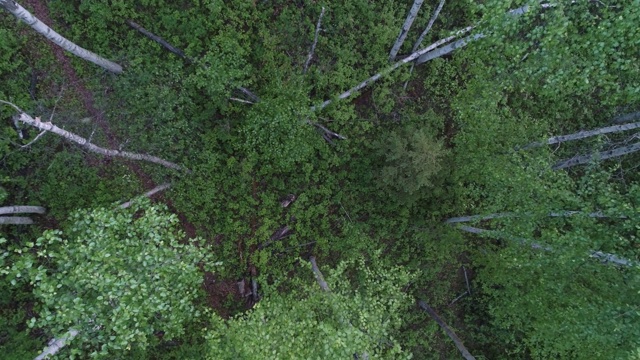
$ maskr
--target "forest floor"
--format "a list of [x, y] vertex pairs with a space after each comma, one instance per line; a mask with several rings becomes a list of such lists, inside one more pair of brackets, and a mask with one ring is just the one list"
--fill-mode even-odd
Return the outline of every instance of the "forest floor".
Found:
[[[106, 141], [109, 148], [118, 149], [120, 145], [117, 135], [111, 130], [109, 122], [105, 116], [105, 111], [100, 110], [96, 105], [93, 92], [87, 88], [85, 81], [79, 77], [72, 65], [70, 59], [63, 49], [51, 42], [46, 41], [63, 73], [65, 81], [64, 89], [79, 101], [84, 109], [99, 128]], [[203, 282], [203, 288], [207, 295], [207, 304], [224, 318], [229, 315], [229, 308], [233, 302], [243, 302], [241, 295], [235, 280], [218, 279], [211, 273], [206, 273]], [[41, 0], [25, 0], [25, 5], [33, 10], [33, 14], [44, 23], [52, 28], [56, 28], [46, 4]], [[160, 194], [153, 195], [165, 204], [178, 216], [183, 230], [189, 239], [196, 237], [196, 227], [188, 221], [185, 215], [177, 211], [169, 198]], [[119, 160], [125, 162], [127, 167], [140, 181], [145, 191], [153, 188], [157, 185], [149, 175], [135, 161]], [[102, 168], [109, 163], [110, 159], [99, 161], [94, 157], [88, 156], [87, 161], [91, 166]]]

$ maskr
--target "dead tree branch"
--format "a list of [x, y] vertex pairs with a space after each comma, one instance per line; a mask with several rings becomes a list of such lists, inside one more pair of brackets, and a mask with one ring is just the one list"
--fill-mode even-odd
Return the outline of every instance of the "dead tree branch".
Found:
[[312, 270], [314, 273], [317, 281], [322, 290], [327, 291], [325, 292], [330, 292], [330, 289], [328, 285], [324, 279], [324, 277], [317, 265], [316, 260], [314, 256], [311, 256], [309, 260], [312, 266]]
[[611, 122], [612, 123], [620, 124], [640, 119], [640, 111], [636, 112], [627, 114], [619, 115], [613, 118]]
[[9, 12], [32, 28], [37, 32], [65, 50], [81, 58], [91, 62], [103, 68], [116, 74], [120, 74], [124, 71], [121, 66], [115, 63], [101, 57], [96, 54], [77, 45], [64, 37], [49, 27], [30, 13], [16, 2], [12, 0], [0, 0], [0, 6]]
[[[397, 62], [389, 67], [374, 75], [352, 88], [339, 95], [336, 99], [345, 99], [351, 96], [356, 92], [377, 81], [383, 76], [388, 74], [395, 70], [402, 65], [410, 62], [431, 51], [441, 45], [455, 39], [456, 35], [443, 39], [442, 39], [437, 42], [430, 45], [426, 48], [416, 52]], [[330, 99], [325, 101], [321, 105], [311, 107], [312, 111], [322, 110], [334, 101]]]
[[[157, 193], [165, 190], [171, 187], [171, 184], [167, 183], [165, 183], [157, 186], [151, 190], [146, 192], [141, 196], [150, 198], [152, 196]], [[120, 208], [125, 209], [131, 206], [134, 200], [131, 200], [119, 205]]]
[[422, 300], [419, 300], [418, 304], [424, 311], [428, 313], [431, 318], [440, 326], [454, 343], [463, 356], [467, 360], [475, 360], [475, 357], [470, 354], [459, 337], [455, 333], [439, 316], [427, 303]]
[[315, 31], [314, 40], [314, 41], [311, 48], [304, 66], [303, 73], [307, 74], [306, 73], [313, 56], [317, 43], [319, 34], [321, 27], [321, 22], [325, 12], [325, 8], [323, 6], [322, 9], [318, 19]]
[[133, 21], [129, 19], [125, 20], [129, 26], [156, 42], [171, 52], [184, 59], [189, 63], [194, 62], [190, 58], [185, 55], [183, 51], [173, 46], [166, 41], [162, 38], [152, 33]]

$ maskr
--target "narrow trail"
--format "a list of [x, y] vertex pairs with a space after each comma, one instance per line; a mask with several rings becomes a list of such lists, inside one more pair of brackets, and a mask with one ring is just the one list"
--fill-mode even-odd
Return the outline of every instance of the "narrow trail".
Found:
[[[116, 149], [121, 145], [115, 134], [111, 131], [108, 120], [104, 117], [104, 112], [96, 108], [93, 95], [86, 87], [84, 80], [80, 79], [72, 65], [70, 59], [64, 50], [51, 42], [46, 41], [60, 66], [68, 82], [69, 88], [77, 95], [83, 106], [103, 133], [107, 141], [109, 148]], [[50, 16], [48, 7], [44, 4], [42, 0], [25, 0], [25, 4], [33, 9], [34, 15], [44, 23], [50, 27], [55, 28]], [[152, 189], [157, 185], [148, 174], [143, 171], [139, 164], [133, 161], [124, 161], [130, 170], [142, 183], [144, 189]], [[178, 215], [185, 233], [191, 238], [196, 236], [195, 227], [188, 222], [184, 214], [175, 211], [175, 208], [170, 200], [165, 197], [164, 202]], [[91, 165], [98, 166], [100, 165], [95, 163]]]

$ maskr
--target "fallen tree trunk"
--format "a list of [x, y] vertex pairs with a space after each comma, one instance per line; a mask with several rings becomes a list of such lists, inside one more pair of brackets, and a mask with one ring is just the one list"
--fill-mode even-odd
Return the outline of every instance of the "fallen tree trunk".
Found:
[[[534, 242], [530, 242], [525, 239], [502, 234], [494, 230], [490, 230], [467, 226], [459, 226], [458, 229], [475, 234], [493, 234], [500, 238], [518, 242], [523, 245], [528, 245], [533, 249], [554, 252], [553, 248], [539, 244]], [[621, 266], [632, 267], [636, 265], [635, 261], [617, 256], [616, 254], [609, 253], [605, 253], [601, 251], [597, 251], [589, 250], [589, 257], [599, 259], [603, 264], [612, 263]]]
[[36, 206], [8, 206], [4, 207], [0, 207], [0, 215], [12, 214], [21, 213], [32, 213], [43, 214], [47, 211], [44, 207]]
[[30, 225], [34, 223], [32, 219], [28, 217], [0, 217], [0, 225], [10, 224], [13, 225]]
[[605, 127], [593, 130], [584, 131], [580, 131], [572, 134], [556, 136], [550, 138], [543, 142], [534, 142], [527, 145], [519, 149], [522, 150], [526, 150], [531, 148], [540, 147], [546, 145], [550, 145], [562, 143], [575, 140], [583, 139], [589, 137], [605, 134], [626, 131], [635, 129], [640, 128], [640, 122], [627, 124]]
[[58, 33], [42, 22], [13, 0], [0, 0], [0, 7], [2, 7], [34, 29], [37, 32], [64, 49], [81, 58], [91, 62], [105, 69], [114, 73], [119, 74], [123, 72], [122, 66], [105, 59], [75, 44]]
[[0, 103], [4, 103], [13, 107], [20, 112], [18, 120], [32, 126], [45, 131], [49, 131], [79, 145], [92, 152], [107, 156], [120, 157], [132, 160], [141, 160], [154, 163], [177, 170], [188, 170], [176, 164], [154, 156], [145, 154], [133, 153], [124, 151], [107, 149], [97, 146], [89, 142], [89, 140], [67, 131], [56, 126], [50, 122], [42, 122], [37, 116], [35, 119], [25, 113], [15, 105], [6, 101], [0, 100]]
[[475, 357], [468, 351], [459, 337], [455, 333], [439, 316], [427, 303], [422, 300], [419, 300], [418, 304], [424, 311], [428, 313], [431, 318], [440, 326], [454, 343], [458, 349], [461, 353], [464, 359], [469, 360], [475, 360]]

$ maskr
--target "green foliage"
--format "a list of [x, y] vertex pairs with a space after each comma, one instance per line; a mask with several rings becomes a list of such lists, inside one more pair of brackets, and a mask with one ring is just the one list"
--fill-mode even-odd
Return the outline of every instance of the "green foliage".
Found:
[[89, 211], [77, 211], [71, 216], [72, 224], [66, 231], [49, 230], [34, 242], [27, 243], [27, 248], [15, 250], [23, 254], [13, 265], [10, 274], [13, 283], [23, 278], [33, 285], [35, 295], [41, 304], [38, 318], [31, 319], [29, 325], [48, 328], [55, 334], [61, 334], [72, 328], [78, 331], [79, 344], [73, 346], [74, 352], [81, 349], [95, 355], [147, 347], [156, 332], [163, 332], [167, 340], [183, 334], [183, 324], [189, 319], [200, 316], [193, 303], [198, 295], [197, 288], [202, 279], [198, 264], [212, 265], [208, 255], [194, 245], [195, 239], [184, 242], [184, 234], [175, 228], [178, 222], [176, 216], [167, 214], [162, 206], [152, 206], [146, 201], [137, 201], [131, 208], [124, 210], [97, 209]]
[[387, 142], [379, 147], [386, 158], [385, 166], [382, 168], [380, 176], [383, 186], [391, 189], [392, 196], [397, 196], [401, 202], [410, 203], [417, 199], [418, 192], [428, 190], [432, 185], [431, 179], [439, 172], [441, 166], [440, 162], [446, 154], [441, 141], [436, 140], [428, 128], [424, 127], [409, 126], [397, 131], [390, 133]]
[[295, 290], [288, 293], [272, 292], [249, 312], [225, 322], [215, 318], [209, 341], [210, 348], [208, 358], [215, 359], [311, 359], [348, 358], [366, 353], [371, 358], [409, 358], [392, 334], [400, 324], [399, 314], [411, 304], [410, 297], [402, 292], [402, 287], [412, 279], [406, 270], [399, 268], [384, 268], [374, 264], [367, 266], [362, 258], [340, 263], [326, 278], [332, 292], [322, 292], [312, 280], [296, 281], [291, 285]]

